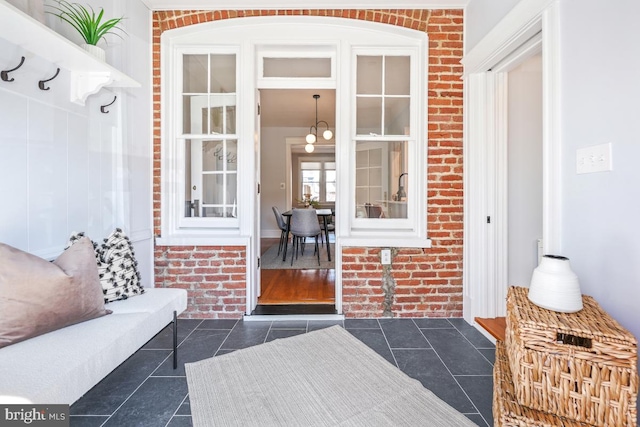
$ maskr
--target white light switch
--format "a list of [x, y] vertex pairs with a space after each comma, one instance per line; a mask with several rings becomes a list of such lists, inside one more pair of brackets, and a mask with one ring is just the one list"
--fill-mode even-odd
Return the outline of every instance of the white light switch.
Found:
[[608, 171], [612, 171], [612, 144], [609, 143], [578, 149], [576, 153], [576, 173], [581, 174]]

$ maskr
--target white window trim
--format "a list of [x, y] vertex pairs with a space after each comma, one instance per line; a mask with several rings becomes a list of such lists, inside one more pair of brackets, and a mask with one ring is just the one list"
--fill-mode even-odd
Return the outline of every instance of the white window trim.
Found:
[[[360, 229], [353, 228], [352, 204], [355, 179], [352, 145], [352, 127], [355, 111], [349, 107], [353, 103], [351, 66], [337, 66], [335, 74], [336, 100], [336, 156], [337, 180], [341, 189], [350, 189], [339, 193], [336, 201], [337, 231], [342, 246], [395, 247], [431, 247], [431, 242], [427, 235], [426, 185], [418, 192], [419, 183], [426, 183], [427, 159], [427, 107], [428, 39], [426, 34], [418, 31], [371, 22], [334, 18], [333, 17], [267, 17], [238, 20], [219, 21], [165, 31], [162, 36], [161, 70], [164, 76], [175, 76], [181, 66], [175, 56], [177, 47], [199, 49], [223, 54], [225, 48], [238, 51], [238, 70], [256, 69], [257, 52], [261, 46], [276, 45], [282, 46], [315, 43], [319, 46], [338, 46], [336, 60], [343, 64], [352, 64], [354, 48], [363, 53], [367, 48], [373, 53], [408, 51], [416, 52], [412, 64], [411, 76], [419, 76], [416, 90], [412, 90], [412, 101], [418, 106], [412, 109], [411, 127], [418, 145], [417, 154], [410, 160], [416, 164], [408, 170], [413, 176], [410, 190], [416, 194], [410, 198], [413, 226], [388, 230], [395, 220], [387, 219], [378, 228], [375, 220]], [[161, 214], [161, 236], [156, 241], [157, 245], [224, 244], [240, 244], [253, 235], [255, 196], [251, 189], [256, 181], [254, 162], [253, 144], [246, 144], [247, 138], [253, 140], [256, 81], [246, 81], [241, 74], [236, 82], [239, 103], [237, 107], [239, 215], [239, 228], [179, 228], [177, 219], [182, 216], [184, 203], [179, 201], [179, 184], [173, 181], [172, 171], [183, 168], [175, 153], [177, 119], [171, 110], [176, 100], [175, 80], [163, 79], [161, 90], [162, 107]], [[292, 32], [296, 26], [305, 29], [305, 34], [298, 39], [282, 36]], [[257, 38], [247, 34], [269, 27], [269, 36]], [[329, 35], [325, 32], [328, 24], [335, 30]], [[220, 37], [221, 31], [225, 31], [225, 37]]]
[[[351, 105], [350, 118], [349, 141], [347, 154], [349, 161], [348, 191], [343, 191], [350, 202], [341, 202], [342, 206], [348, 207], [348, 229], [340, 232], [345, 236], [341, 239], [343, 246], [380, 247], [410, 247], [431, 248], [431, 241], [427, 235], [427, 186], [426, 182], [428, 141], [425, 121], [420, 119], [427, 116], [428, 58], [427, 50], [428, 39], [425, 33], [419, 37], [414, 37], [413, 43], [406, 43], [403, 47], [353, 46], [351, 52], [351, 75], [347, 81], [351, 82], [348, 105]], [[356, 115], [355, 97], [356, 98], [355, 65], [358, 55], [385, 55], [390, 56], [405, 55], [411, 57], [410, 136], [383, 136], [371, 138], [356, 135], [355, 119]], [[384, 219], [356, 218], [354, 201], [355, 197], [355, 142], [372, 140], [389, 141], [409, 141], [409, 150], [408, 172], [413, 184], [408, 186], [407, 201], [407, 219]]]
[[[335, 88], [336, 82], [336, 53], [335, 45], [330, 45], [318, 44], [312, 47], [307, 44], [303, 50], [294, 45], [288, 44], [284, 44], [280, 46], [258, 46], [256, 50], [258, 63], [256, 64], [258, 69], [257, 74], [257, 84], [261, 89], [278, 88], [285, 87], [289, 89], [297, 87], [302, 89], [312, 87], [318, 89], [331, 89]], [[288, 77], [284, 78], [272, 77], [264, 77], [264, 58], [325, 58], [331, 61], [330, 76], [325, 78], [318, 77], [310, 78], [296, 78]]]
[[[253, 106], [253, 102], [245, 96], [245, 86], [241, 79], [240, 64], [242, 60], [243, 48], [242, 44], [217, 44], [215, 40], [208, 40], [187, 27], [163, 34], [161, 70], [164, 76], [173, 76], [164, 80], [161, 89], [162, 108], [161, 187], [161, 237], [156, 238], [156, 243], [161, 246], [180, 245], [246, 245], [251, 232], [253, 209], [253, 194], [243, 190], [253, 178], [245, 172], [253, 169], [253, 145], [242, 143], [243, 135], [251, 134], [251, 130], [243, 128], [242, 119]], [[212, 54], [235, 54], [237, 59], [236, 75], [237, 117], [236, 132], [238, 144], [238, 159], [237, 170], [238, 200], [237, 204], [238, 218], [184, 218], [185, 182], [184, 173], [174, 173], [185, 168], [185, 152], [179, 147], [187, 139], [200, 139], [202, 135], [181, 134], [182, 105], [180, 88], [182, 79], [181, 57], [185, 54]]]

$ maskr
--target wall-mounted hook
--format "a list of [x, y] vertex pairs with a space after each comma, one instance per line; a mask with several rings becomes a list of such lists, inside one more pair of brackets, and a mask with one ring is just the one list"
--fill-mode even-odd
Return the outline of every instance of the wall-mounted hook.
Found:
[[45, 87], [45, 83], [51, 81], [57, 77], [60, 71], [60, 68], [57, 68], [57, 70], [55, 74], [50, 78], [45, 80], [40, 80], [38, 84], [40, 90], [48, 90], [51, 88], [49, 87]]
[[107, 107], [111, 105], [116, 101], [117, 97], [118, 96], [114, 96], [114, 97], [113, 101], [108, 104], [104, 105], [100, 107], [100, 111], [103, 113], [108, 113], [110, 112], [106, 110], [106, 106]]
[[12, 69], [8, 70], [4, 70], [0, 72], [0, 78], [4, 81], [11, 82], [15, 80], [14, 78], [9, 78], [8, 74], [18, 69], [22, 66], [25, 61], [25, 57], [23, 56], [22, 55], [21, 61], [18, 66]]

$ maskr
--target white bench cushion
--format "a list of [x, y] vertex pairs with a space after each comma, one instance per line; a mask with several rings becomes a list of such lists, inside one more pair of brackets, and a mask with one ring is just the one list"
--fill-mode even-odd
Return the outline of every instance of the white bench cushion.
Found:
[[122, 301], [107, 304], [106, 308], [113, 310], [112, 314], [61, 329], [0, 349], [0, 403], [72, 404], [171, 322], [174, 310], [180, 313], [186, 309], [187, 295], [183, 289], [146, 289], [145, 294]]
[[105, 304], [105, 308], [110, 310], [115, 314], [137, 313], [144, 312], [165, 312], [169, 315], [168, 322], [172, 317], [174, 309], [179, 313], [183, 312], [186, 308], [187, 304], [187, 292], [181, 289], [161, 288], [145, 288], [145, 293], [125, 300], [119, 300]]

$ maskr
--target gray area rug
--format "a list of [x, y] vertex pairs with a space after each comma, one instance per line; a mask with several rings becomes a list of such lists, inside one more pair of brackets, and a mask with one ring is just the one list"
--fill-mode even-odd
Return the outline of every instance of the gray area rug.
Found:
[[197, 427], [208, 426], [397, 426], [475, 426], [472, 422], [422, 386], [420, 382], [409, 377], [338, 325], [333, 327], [270, 342], [186, 365], [186, 372], [193, 425]]
[[289, 243], [286, 261], [282, 262], [282, 251], [278, 256], [278, 244], [271, 246], [261, 257], [261, 269], [331, 269], [335, 268], [335, 244], [331, 242], [331, 249], [332, 261], [327, 260], [326, 243], [323, 247], [319, 242], [320, 254], [320, 267], [318, 264], [317, 255], [314, 254], [314, 244], [312, 240], [306, 243], [304, 255], [299, 250], [297, 259], [294, 258], [293, 265], [291, 265], [291, 259], [292, 245]]

